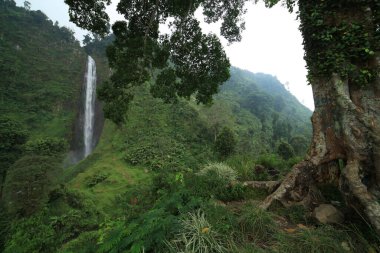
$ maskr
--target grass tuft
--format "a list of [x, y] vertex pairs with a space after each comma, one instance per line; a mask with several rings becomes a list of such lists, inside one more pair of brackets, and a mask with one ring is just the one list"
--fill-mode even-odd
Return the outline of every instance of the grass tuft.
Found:
[[228, 182], [235, 181], [236, 181], [237, 177], [237, 172], [227, 165], [223, 163], [209, 163], [198, 172], [197, 174], [201, 176], [206, 176], [211, 174], [209, 173], [215, 173], [219, 178], [224, 180]]
[[240, 224], [242, 234], [247, 237], [248, 240], [266, 242], [271, 239], [273, 235], [278, 231], [277, 226], [275, 222], [271, 213], [258, 207], [254, 206], [250, 204], [244, 207], [241, 214], [239, 218], [239, 226]]
[[181, 230], [177, 235], [177, 239], [171, 241], [167, 243], [170, 250], [170, 252], [181, 253], [221, 253], [228, 252], [224, 239], [218, 232], [214, 230], [210, 223], [206, 220], [204, 213], [199, 210], [194, 213], [190, 213], [181, 220]]
[[294, 234], [284, 233], [278, 233], [276, 237], [277, 243], [277, 247], [278, 252], [287, 253], [343, 253], [350, 252], [350, 248], [352, 249], [347, 235], [344, 231], [340, 231], [335, 229], [330, 226], [323, 226], [323, 227], [304, 229], [300, 230]]

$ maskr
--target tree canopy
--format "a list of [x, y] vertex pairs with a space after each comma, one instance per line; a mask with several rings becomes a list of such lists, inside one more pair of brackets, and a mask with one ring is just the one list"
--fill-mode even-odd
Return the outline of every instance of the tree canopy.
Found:
[[[211, 101], [212, 97], [218, 90], [218, 86], [229, 78], [229, 70], [230, 64], [218, 37], [213, 34], [203, 34], [198, 20], [194, 16], [194, 12], [202, 6], [206, 23], [212, 23], [221, 20], [221, 35], [231, 42], [239, 41], [244, 27], [242, 16], [245, 12], [244, 6], [245, 0], [228, 1], [224, 0], [213, 1], [209, 0], [197, 1], [190, 0], [162, 1], [138, 1], [120, 0], [117, 9], [120, 14], [124, 15], [125, 20], [116, 22], [111, 26], [115, 37], [114, 43], [106, 49], [110, 66], [113, 71], [109, 82], [105, 83], [99, 91], [99, 96], [105, 103], [105, 115], [117, 123], [123, 122], [128, 105], [133, 96], [133, 87], [150, 81], [153, 96], [160, 98], [167, 102], [175, 101], [178, 97], [188, 98], [194, 94], [198, 103], [207, 103]], [[72, 21], [81, 27], [102, 35], [107, 34], [109, 17], [105, 11], [106, 5], [110, 4], [110, 0], [65, 0], [70, 7], [70, 17]], [[171, 34], [162, 34], [159, 28], [160, 24], [168, 24], [171, 29]]]

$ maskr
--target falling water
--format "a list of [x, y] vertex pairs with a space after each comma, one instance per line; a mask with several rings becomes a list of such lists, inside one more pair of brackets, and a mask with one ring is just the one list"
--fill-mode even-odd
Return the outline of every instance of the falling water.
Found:
[[94, 59], [90, 56], [88, 56], [88, 60], [86, 77], [85, 92], [84, 115], [83, 140], [84, 138], [84, 157], [87, 157], [92, 151], [93, 147], [94, 125], [95, 106], [96, 76], [96, 65]]

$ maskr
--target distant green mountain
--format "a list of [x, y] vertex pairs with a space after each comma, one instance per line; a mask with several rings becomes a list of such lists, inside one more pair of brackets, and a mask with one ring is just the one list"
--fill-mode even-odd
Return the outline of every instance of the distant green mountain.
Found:
[[[268, 100], [271, 112], [278, 113], [287, 119], [297, 124], [295, 125], [302, 128], [296, 128], [297, 131], [303, 129], [305, 123], [308, 130], [304, 129], [310, 134], [310, 128], [311, 126], [310, 119], [312, 112], [298, 101], [296, 97], [291, 94], [277, 78], [269, 74], [259, 73], [254, 74], [248, 71], [235, 68], [231, 69], [232, 78], [227, 83], [224, 88], [225, 91], [239, 90], [245, 99], [249, 100], [252, 93], [259, 92], [257, 93], [264, 92], [271, 97], [273, 97]], [[249, 103], [245, 105], [249, 108]], [[253, 101], [254, 97], [252, 97]]]
[[[205, 120], [210, 121], [211, 127], [217, 131], [223, 124], [235, 130], [239, 138], [239, 152], [257, 153], [274, 152], [278, 144], [283, 141], [287, 142], [291, 142], [294, 137], [301, 137], [309, 141], [311, 137], [311, 124], [310, 119], [312, 112], [304, 106], [274, 77], [270, 75], [261, 73], [257, 74], [244, 70], [233, 67], [231, 69], [231, 77], [221, 88], [220, 92], [215, 97], [214, 105], [200, 109], [205, 116]], [[305, 148], [297, 155], [303, 155], [307, 148]]]

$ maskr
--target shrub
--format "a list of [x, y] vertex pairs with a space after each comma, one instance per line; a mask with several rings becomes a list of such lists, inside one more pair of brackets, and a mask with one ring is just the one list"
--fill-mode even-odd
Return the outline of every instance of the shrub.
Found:
[[293, 157], [287, 160], [287, 168], [291, 168], [295, 165], [302, 161], [303, 159], [303, 157], [298, 156], [294, 156], [296, 157]]
[[109, 173], [101, 172], [99, 172], [95, 174], [86, 178], [85, 180], [86, 186], [91, 188], [104, 181], [109, 177]]
[[225, 158], [232, 154], [235, 150], [237, 142], [236, 138], [232, 130], [226, 127], [222, 130], [222, 131], [217, 137], [215, 143], [215, 149], [222, 158]]
[[[45, 208], [29, 217], [16, 220], [13, 221], [6, 244], [4, 252], [9, 253], [25, 253], [36, 252], [45, 253], [56, 252], [61, 245], [75, 238], [83, 232], [96, 230], [101, 219], [101, 215], [96, 209], [94, 203], [80, 195], [63, 187], [55, 190]], [[75, 209], [71, 206], [77, 206]], [[73, 205], [74, 202], [78, 204]], [[73, 252], [79, 252], [77, 250]]]
[[208, 201], [202, 203], [201, 208], [204, 211], [208, 221], [209, 221], [211, 225], [215, 230], [224, 235], [226, 235], [234, 233], [235, 228], [237, 228], [237, 218], [233, 210], [232, 210], [225, 206], [219, 205], [221, 204], [215, 201]]
[[16, 252], [20, 253], [39, 252], [54, 252], [56, 249], [54, 239], [54, 235], [55, 233], [53, 227], [48, 224], [45, 217], [44, 213], [40, 213], [31, 217], [27, 219], [22, 219], [18, 221], [13, 223], [11, 228], [10, 235], [7, 240], [5, 248], [4, 253], [12, 253]]
[[277, 149], [277, 153], [284, 159], [287, 160], [295, 156], [295, 153], [293, 148], [289, 143], [285, 142], [281, 142], [278, 147]]
[[167, 141], [162, 138], [158, 138], [155, 140], [149, 140], [149, 142], [143, 143], [139, 145], [133, 146], [128, 148], [126, 152], [124, 157], [125, 161], [133, 165], [142, 165], [148, 167], [153, 170], [157, 171], [162, 169], [167, 170], [179, 170], [185, 168], [186, 153], [185, 148], [182, 144], [174, 141], [168, 140]]
[[28, 134], [24, 128], [24, 126], [19, 122], [4, 116], [0, 116], [0, 172], [4, 173], [8, 167], [10, 167], [22, 154], [22, 146], [26, 141], [28, 137]]
[[262, 165], [267, 168], [274, 168], [283, 170], [283, 169], [287, 168], [287, 164], [286, 163], [282, 158], [275, 154], [264, 154], [266, 155], [262, 155], [256, 160], [256, 164], [258, 164]]
[[296, 155], [301, 156], [305, 155], [307, 151], [309, 143], [309, 142], [304, 136], [298, 135], [291, 138], [290, 143], [294, 150], [296, 154]]
[[[177, 228], [177, 217], [172, 215], [162, 208], [155, 208], [143, 214], [135, 220], [133, 220], [126, 226], [124, 230], [127, 234], [121, 238], [120, 246], [114, 245], [127, 252], [144, 252], [144, 250], [147, 252], [167, 252], [162, 250], [166, 247], [165, 242], [167, 241]], [[110, 251], [113, 252], [126, 252], [124, 251]], [[112, 240], [112, 237], [108, 238]]]
[[246, 189], [242, 184], [238, 183], [232, 184], [228, 181], [218, 176], [215, 171], [210, 171], [205, 175], [187, 175], [185, 178], [185, 183], [187, 187], [192, 193], [193, 195], [198, 196], [202, 198], [215, 198], [224, 201], [240, 200], [244, 198], [244, 193]]
[[216, 231], [212, 227], [205, 217], [204, 213], [199, 210], [194, 213], [190, 213], [181, 220], [180, 225], [180, 232], [176, 236], [177, 239], [171, 241], [167, 243], [171, 253], [185, 253], [189, 252], [196, 253], [221, 253], [228, 252], [227, 249], [225, 239]]
[[36, 140], [28, 141], [25, 145], [25, 149], [26, 153], [34, 155], [48, 156], [52, 156], [57, 155], [64, 153], [67, 149], [68, 145], [64, 139], [52, 138], [41, 138]]
[[5, 207], [4, 208], [4, 203], [0, 203], [0, 252], [3, 252], [4, 248], [6, 242], [10, 227], [10, 218]]
[[244, 181], [248, 181], [256, 179], [254, 177], [253, 169], [255, 166], [255, 161], [252, 155], [242, 154], [234, 154], [236, 155], [231, 156], [225, 161], [226, 163], [237, 171], [239, 179]]
[[216, 173], [215, 174], [219, 179], [224, 180], [228, 182], [236, 181], [237, 177], [237, 172], [227, 165], [223, 163], [209, 163], [209, 164], [202, 168], [197, 174], [201, 176], [209, 176], [211, 172], [212, 173]]
[[101, 246], [97, 243], [100, 231], [90, 231], [88, 232], [84, 232], [80, 234], [77, 238], [66, 243], [64, 245], [57, 253], [67, 253], [84, 252], [88, 253], [103, 252]]
[[277, 231], [277, 227], [275, 221], [274, 223], [273, 217], [271, 213], [258, 207], [251, 205], [247, 205], [243, 210], [241, 215], [239, 218], [239, 224], [241, 228], [243, 235], [247, 236], [249, 240], [260, 241], [268, 241], [273, 235]]
[[50, 157], [42, 156], [25, 156], [16, 162], [9, 170], [4, 186], [4, 200], [8, 209], [11, 214], [17, 214], [23, 216], [28, 216], [40, 209], [40, 208], [47, 199], [48, 193], [56, 183], [60, 166], [56, 160]]

